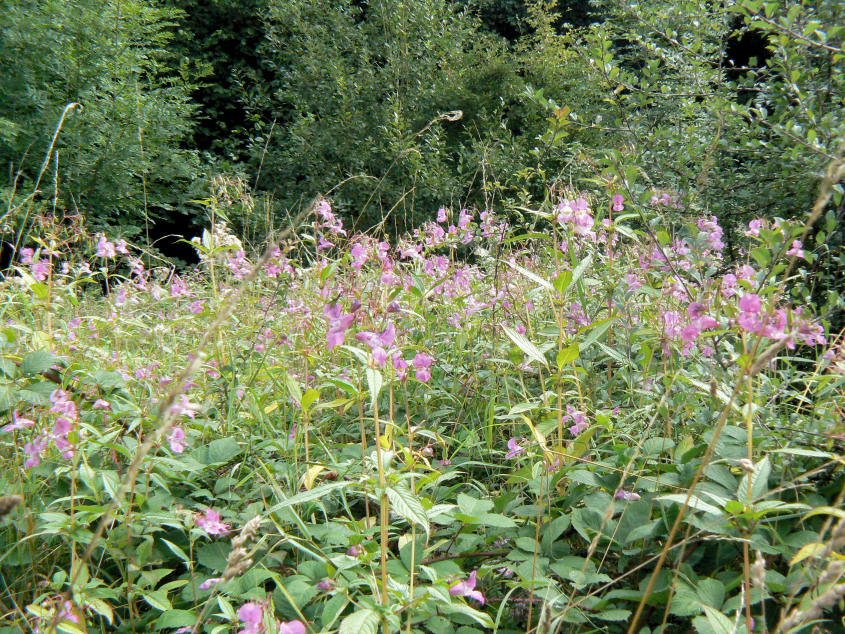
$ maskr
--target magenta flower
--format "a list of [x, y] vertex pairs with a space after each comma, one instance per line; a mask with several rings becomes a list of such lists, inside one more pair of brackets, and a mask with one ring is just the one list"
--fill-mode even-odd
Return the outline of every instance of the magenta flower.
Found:
[[787, 256], [802, 258], [804, 257], [803, 245], [800, 240], [794, 240], [790, 249], [786, 253]]
[[29, 442], [24, 445], [24, 452], [28, 457], [24, 464], [25, 468], [31, 468], [36, 466], [41, 463], [41, 459], [47, 448], [49, 440], [48, 436], [42, 435]]
[[520, 446], [516, 438], [510, 438], [507, 444], [509, 449], [505, 457], [507, 459], [511, 459], [517, 456], [526, 452], [524, 447]]
[[640, 495], [634, 492], [625, 491], [624, 489], [620, 489], [615, 495], [616, 499], [619, 499], [627, 501], [636, 501], [640, 499]]
[[34, 249], [28, 247], [21, 249], [20, 254], [21, 258], [20, 263], [24, 265], [31, 265], [33, 262], [34, 253]]
[[569, 405], [567, 405], [567, 414], [562, 417], [564, 422], [570, 421], [574, 424], [569, 427], [570, 432], [573, 436], [577, 436], [589, 427], [585, 414]]
[[220, 578], [210, 578], [200, 584], [199, 588], [205, 590], [210, 588], [214, 585], [222, 581], [222, 577]]
[[425, 383], [431, 379], [431, 374], [429, 369], [434, 360], [432, 357], [422, 352], [418, 352], [412, 362], [415, 369], [415, 376], [418, 381]]
[[49, 276], [51, 272], [51, 265], [49, 259], [43, 258], [31, 264], [31, 273], [34, 279], [38, 281], [45, 281]]
[[106, 239], [104, 235], [100, 235], [97, 246], [96, 256], [102, 258], [112, 258], [116, 257], [116, 253], [114, 245]]
[[230, 525], [221, 522], [219, 512], [212, 509], [206, 509], [204, 513], [195, 515], [195, 523], [209, 535], [225, 535], [229, 533]]
[[189, 311], [194, 314], [199, 314], [204, 310], [204, 306], [201, 301], [197, 300], [190, 303], [188, 306]]
[[25, 418], [19, 418], [17, 410], [14, 410], [12, 415], [13, 419], [13, 422], [3, 427], [0, 431], [7, 432], [16, 430], [23, 429], [34, 426], [35, 422], [29, 419]]
[[756, 314], [760, 312], [762, 304], [759, 296], [753, 293], [745, 293], [739, 301], [740, 310], [747, 313]]
[[471, 598], [479, 602], [483, 605], [486, 600], [482, 593], [476, 590], [475, 591], [477, 571], [473, 570], [468, 579], [459, 581], [451, 586], [448, 593], [452, 596], [461, 596]]
[[612, 197], [613, 208], [612, 206], [613, 211], [619, 212], [624, 210], [624, 198], [621, 194], [617, 194]]
[[329, 592], [335, 589], [336, 586], [334, 581], [329, 578], [323, 578], [317, 585], [317, 589], [323, 592]]
[[185, 433], [181, 426], [176, 426], [172, 431], [168, 438], [168, 440], [171, 450], [175, 453], [179, 454], [183, 453], [186, 447], [185, 438]]
[[437, 216], [437, 222], [440, 223], [446, 222], [447, 218], [446, 214], [446, 210], [444, 207], [440, 207], [438, 211]]
[[261, 604], [250, 602], [241, 606], [238, 611], [238, 619], [245, 624], [244, 629], [239, 630], [238, 634], [258, 634], [263, 628], [264, 607]]
[[302, 622], [298, 620], [287, 622], [281, 622], [279, 626], [278, 634], [305, 634], [306, 630], [305, 626]]

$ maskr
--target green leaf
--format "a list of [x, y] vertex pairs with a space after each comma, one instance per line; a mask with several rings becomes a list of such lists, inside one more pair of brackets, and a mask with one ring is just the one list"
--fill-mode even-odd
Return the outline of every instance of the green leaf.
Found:
[[237, 440], [231, 437], [214, 440], [205, 447], [197, 448], [193, 453], [198, 462], [207, 465], [216, 465], [228, 463], [242, 452]]
[[[699, 498], [693, 495], [694, 496], [689, 496], [688, 507], [696, 510], [700, 510], [706, 513], [721, 515], [723, 514], [721, 510], [705, 502]], [[658, 500], [665, 500], [675, 502], [682, 505], [687, 501], [687, 494], [670, 494], [655, 498]]]
[[704, 605], [703, 607], [709, 624], [717, 634], [732, 634], [734, 631], [734, 623], [730, 618], [708, 605]]
[[160, 616], [155, 623], [155, 629], [159, 630], [171, 628], [175, 628], [191, 626], [195, 624], [197, 619], [197, 614], [189, 610], [169, 610]]
[[410, 523], [422, 526], [427, 535], [430, 529], [427, 515], [423, 506], [419, 499], [412, 493], [404, 483], [399, 483], [386, 489], [386, 493], [391, 505], [392, 510], [398, 515]]
[[524, 354], [529, 359], [540, 363], [548, 367], [545, 357], [539, 349], [525, 337], [508, 326], [503, 323], [501, 326], [505, 333]]
[[320, 393], [319, 391], [312, 388], [309, 388], [303, 396], [301, 403], [302, 410], [309, 410], [313, 403], [314, 403], [319, 399]]
[[542, 287], [550, 291], [555, 289], [548, 281], [528, 270], [505, 258], [503, 261], [509, 266], [527, 278], [533, 281]]
[[166, 593], [161, 591], [151, 590], [142, 593], [143, 600], [152, 607], [163, 612], [171, 611], [172, 607], [167, 597]]
[[[756, 464], [755, 464], [753, 473], [747, 474], [741, 479], [737, 489], [737, 499], [741, 502], [747, 504], [764, 496], [768, 489], [768, 479], [771, 472], [771, 465], [768, 457], [765, 457]], [[749, 479], [750, 481], [750, 496], [749, 493]]]
[[319, 486], [309, 491], [302, 492], [274, 505], [267, 510], [268, 514], [277, 512], [285, 508], [325, 497], [327, 493], [334, 490], [350, 486], [351, 482], [343, 481], [341, 482], [334, 482]]
[[610, 621], [627, 621], [632, 614], [632, 610], [620, 609], [609, 609], [605, 610], [604, 609], [597, 611], [594, 615], [596, 619]]
[[553, 281], [553, 285], [555, 289], [560, 295], [564, 294], [571, 284], [573, 279], [573, 272], [569, 270], [563, 270]]
[[21, 372], [26, 375], [34, 375], [39, 374], [49, 369], [57, 360], [56, 356], [45, 350], [40, 350], [29, 353], [25, 356], [20, 367]]
[[377, 634], [378, 627], [380, 620], [379, 614], [373, 610], [366, 608], [353, 613], [342, 620], [339, 630], [339, 634]]
[[575, 343], [565, 348], [562, 348], [558, 353], [556, 357], [556, 363], [559, 370], [579, 357], [580, 353], [579, 344]]

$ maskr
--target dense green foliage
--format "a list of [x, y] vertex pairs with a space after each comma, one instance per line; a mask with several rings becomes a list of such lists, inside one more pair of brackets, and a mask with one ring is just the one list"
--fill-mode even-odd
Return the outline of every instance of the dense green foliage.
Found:
[[[0, 379], [0, 454], [11, 467], [0, 474], [1, 631], [123, 632], [292, 633], [610, 632], [798, 632], [818, 617], [835, 626], [843, 569], [842, 397], [845, 386], [845, 345], [815, 320], [814, 306], [784, 292], [784, 280], [808, 267], [812, 255], [794, 247], [802, 224], [758, 219], [748, 228], [753, 257], [732, 265], [724, 260], [723, 232], [711, 216], [675, 226], [666, 219], [685, 209], [671, 193], [651, 190], [641, 178], [597, 173], [610, 187], [578, 192], [531, 210], [538, 230], [528, 235], [497, 217], [445, 209], [415, 233], [392, 243], [345, 231], [326, 200], [317, 201], [310, 218], [297, 220], [283, 245], [249, 257], [223, 222], [209, 228], [194, 242], [203, 264], [191, 274], [142, 265], [143, 249], [51, 225], [49, 248], [35, 248], [3, 283]], [[219, 182], [213, 210], [243, 195], [236, 183]], [[472, 248], [474, 262], [456, 256]]]
[[[144, 214], [173, 216], [186, 211], [183, 205], [192, 182], [198, 177], [199, 163], [189, 143], [195, 108], [189, 97], [193, 79], [182, 75], [164, 48], [170, 38], [170, 27], [180, 16], [141, 0], [18, 0], [5, 4], [0, 14], [0, 161], [3, 167], [2, 194], [12, 205], [31, 192], [48, 155], [49, 161], [40, 186], [46, 200], [58, 195], [58, 208], [85, 215], [92, 223], [118, 225], [130, 236], [144, 228]], [[51, 153], [51, 142], [67, 103], [82, 104], [68, 115]], [[61, 187], [55, 192], [53, 181]]]

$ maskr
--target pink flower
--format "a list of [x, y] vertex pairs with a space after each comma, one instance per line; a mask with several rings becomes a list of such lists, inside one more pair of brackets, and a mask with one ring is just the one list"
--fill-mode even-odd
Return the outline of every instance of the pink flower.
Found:
[[352, 545], [347, 551], [345, 555], [352, 557], [358, 557], [366, 552], [364, 547], [359, 544]]
[[486, 601], [484, 595], [479, 591], [475, 590], [477, 571], [473, 570], [468, 579], [459, 581], [451, 586], [448, 593], [452, 596], [461, 596], [471, 598], [479, 602], [483, 605]]
[[619, 212], [624, 210], [624, 198], [621, 194], [617, 194], [612, 197], [613, 208], [612, 206], [613, 211]]
[[221, 578], [210, 578], [200, 584], [199, 588], [204, 590], [207, 589], [223, 580], [221, 576]]
[[415, 378], [421, 382], [425, 383], [429, 381], [431, 377], [431, 374], [429, 369], [434, 360], [432, 357], [423, 352], [418, 352], [412, 362], [415, 369]]
[[30, 248], [23, 248], [20, 252], [21, 259], [20, 260], [21, 264], [26, 265], [31, 265], [33, 261], [34, 249]]
[[525, 448], [519, 445], [518, 441], [514, 438], [510, 438], [507, 444], [509, 449], [505, 457], [507, 459], [511, 459], [517, 456], [526, 452]]
[[328, 578], [323, 578], [317, 585], [317, 589], [323, 592], [329, 592], [335, 589], [335, 583], [332, 579]]
[[803, 245], [800, 240], [794, 240], [792, 243], [792, 247], [786, 253], [787, 256], [802, 258], [804, 257]]
[[172, 431], [168, 438], [168, 441], [171, 449], [174, 453], [181, 454], [186, 449], [185, 437], [186, 439], [185, 433], [181, 426], [176, 426]]
[[49, 276], [51, 272], [51, 265], [48, 259], [43, 258], [31, 264], [31, 273], [34, 279], [38, 281], [45, 281]]
[[209, 535], [225, 535], [229, 533], [230, 525], [221, 522], [219, 512], [212, 509], [206, 509], [204, 513], [195, 515], [195, 523]]
[[93, 405], [93, 409], [97, 409], [106, 410], [111, 409], [110, 403], [102, 399], [97, 399]]
[[745, 233], [746, 236], [753, 237], [759, 237], [760, 231], [763, 227], [763, 220], [758, 218], [753, 220], [749, 224], [749, 229]]
[[25, 418], [20, 418], [16, 409], [13, 413], [13, 422], [3, 427], [0, 431], [7, 432], [26, 428], [34, 426], [35, 422], [29, 419]]
[[41, 435], [24, 445], [24, 452], [28, 457], [24, 464], [25, 468], [31, 468], [36, 466], [41, 463], [41, 459], [47, 448], [49, 439], [46, 435]]
[[753, 293], [745, 293], [739, 301], [740, 310], [747, 313], [756, 314], [760, 312], [761, 308], [761, 300], [759, 296]]
[[263, 629], [263, 624], [264, 608], [261, 604], [250, 602], [241, 606], [238, 611], [238, 619], [245, 624], [244, 629], [239, 630], [238, 634], [256, 634]]
[[446, 210], [444, 207], [440, 207], [438, 211], [437, 216], [437, 222], [440, 223], [446, 222], [447, 218], [446, 214]]
[[199, 314], [204, 310], [204, 306], [202, 302], [198, 300], [190, 303], [188, 307], [189, 311], [194, 314]]
[[625, 489], [621, 489], [615, 495], [616, 499], [621, 499], [627, 501], [636, 501], [640, 499], [640, 495], [634, 492], [630, 492], [623, 490]]
[[105, 235], [101, 235], [98, 240], [97, 247], [96, 256], [102, 258], [112, 258], [116, 257], [116, 253], [114, 245], [106, 239]]
[[287, 622], [281, 622], [279, 626], [278, 634], [305, 634], [306, 630], [305, 626], [302, 622], [298, 620]]

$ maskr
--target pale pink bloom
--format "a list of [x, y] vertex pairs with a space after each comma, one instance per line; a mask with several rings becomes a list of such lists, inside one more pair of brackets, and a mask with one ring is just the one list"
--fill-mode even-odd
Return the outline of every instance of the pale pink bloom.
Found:
[[21, 249], [20, 254], [20, 263], [24, 265], [30, 265], [33, 263], [34, 249], [28, 247]]
[[250, 602], [241, 606], [237, 612], [239, 620], [245, 624], [244, 628], [237, 633], [239, 634], [258, 634], [263, 628], [264, 607], [261, 604]]
[[189, 311], [194, 314], [199, 314], [204, 310], [204, 306], [202, 302], [198, 300], [190, 303], [188, 307]]
[[298, 620], [286, 622], [281, 622], [279, 626], [278, 634], [306, 634], [306, 627], [302, 622]]
[[101, 235], [98, 240], [97, 247], [96, 256], [102, 258], [112, 258], [116, 257], [115, 245], [108, 241], [105, 236]]
[[168, 440], [171, 450], [175, 453], [179, 454], [183, 453], [187, 446], [185, 442], [185, 433], [181, 426], [176, 426], [172, 431], [168, 438]]
[[790, 249], [786, 253], [787, 256], [802, 258], [804, 257], [803, 245], [800, 240], [794, 240]]
[[634, 492], [625, 491], [624, 489], [620, 489], [615, 496], [617, 499], [621, 499], [627, 501], [636, 501], [640, 499], [640, 495]]
[[229, 533], [230, 525], [221, 522], [219, 512], [212, 509], [206, 509], [204, 513], [195, 515], [195, 523], [209, 535], [225, 535]]
[[517, 456], [526, 452], [524, 447], [520, 446], [516, 438], [510, 438], [507, 444], [509, 449], [505, 457], [507, 459], [511, 459]]
[[440, 207], [438, 211], [437, 216], [437, 222], [440, 223], [446, 222], [447, 218], [446, 214], [446, 210], [444, 207]]
[[221, 576], [221, 578], [210, 578], [200, 584], [199, 588], [204, 590], [207, 589], [223, 580]]
[[613, 211], [619, 212], [624, 210], [624, 198], [621, 194], [617, 194], [612, 197], [613, 208], [612, 206]]
[[34, 279], [38, 281], [45, 281], [49, 276], [51, 272], [51, 265], [48, 259], [43, 258], [31, 264], [31, 273]]
[[16, 430], [23, 429], [34, 426], [35, 422], [29, 419], [25, 418], [20, 418], [16, 409], [13, 413], [13, 422], [3, 427], [0, 431], [7, 432]]
[[760, 312], [762, 304], [759, 296], [753, 293], [746, 293], [739, 299], [739, 306], [741, 311], [749, 313], [756, 314]]
[[459, 581], [451, 586], [448, 593], [452, 596], [461, 596], [471, 598], [479, 602], [483, 605], [486, 601], [485, 598], [481, 592], [475, 589], [477, 580], [477, 571], [473, 570], [468, 579]]

